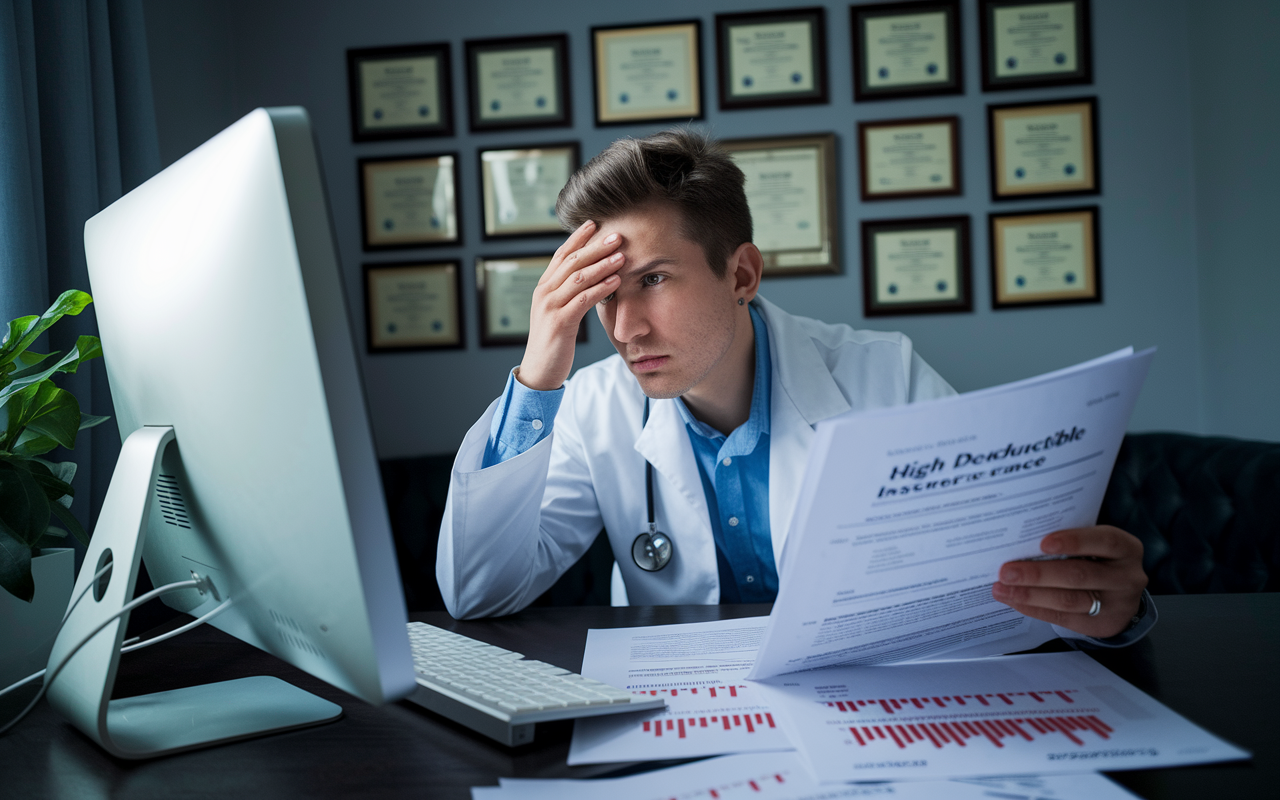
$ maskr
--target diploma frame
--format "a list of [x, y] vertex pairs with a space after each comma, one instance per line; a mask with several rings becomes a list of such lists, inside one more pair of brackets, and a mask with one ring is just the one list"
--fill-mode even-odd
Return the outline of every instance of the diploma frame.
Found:
[[[352, 135], [355, 142], [375, 141], [436, 136], [453, 136], [454, 130], [450, 46], [448, 42], [440, 42], [387, 47], [347, 49], [347, 57]], [[439, 100], [439, 119], [437, 123], [399, 126], [382, 129], [367, 127], [364, 123], [364, 99], [360, 70], [362, 64], [373, 61], [406, 58], [434, 58], [437, 63], [437, 84], [435, 90]]]
[[493, 152], [528, 153], [541, 152], [540, 158], [563, 160], [567, 168], [566, 175], [572, 175], [580, 165], [580, 149], [577, 141], [531, 145], [523, 147], [512, 147], [481, 149], [477, 153], [478, 166], [481, 185], [481, 204], [482, 236], [485, 240], [493, 240], [546, 235], [565, 235], [557, 218], [543, 226], [530, 226], [515, 230], [498, 231], [495, 219], [495, 202], [496, 193], [489, 172], [485, 167], [485, 154]]
[[[894, 316], [898, 315], [971, 312], [973, 308], [970, 219], [968, 215], [904, 219], [864, 220], [861, 225], [862, 249], [863, 307], [864, 317]], [[875, 238], [877, 234], [900, 232], [929, 232], [952, 229], [957, 235], [956, 261], [952, 266], [951, 278], [958, 289], [957, 297], [936, 301], [905, 302], [893, 303], [881, 301], [877, 290], [880, 265], [878, 261]]]
[[[367, 251], [375, 251], [456, 245], [462, 244], [462, 220], [459, 199], [459, 158], [456, 152], [417, 155], [368, 158], [358, 159], [358, 182], [360, 194], [361, 225], [363, 249]], [[451, 210], [455, 218], [456, 235], [448, 238], [422, 238], [391, 243], [376, 243], [376, 237], [371, 235], [372, 215], [378, 210], [370, 205], [374, 202], [369, 196], [369, 169], [373, 166], [422, 161], [437, 160], [450, 156], [453, 160], [453, 201]]]
[[[993, 202], [1031, 197], [1040, 198], [1099, 194], [1101, 190], [1101, 180], [1097, 130], [1098, 125], [1097, 102], [1095, 96], [1049, 101], [1042, 101], [988, 106], [988, 135], [990, 183]], [[1004, 141], [1002, 122], [1009, 116], [1029, 116], [1077, 113], [1084, 115], [1081, 126], [1083, 141], [1082, 175], [1079, 181], [1064, 182], [1065, 186], [1052, 185], [1019, 189], [1004, 182], [1004, 169], [1012, 143]]]
[[[480, 343], [482, 347], [524, 346], [528, 340], [528, 333], [512, 334], [495, 333], [493, 323], [488, 317], [489, 298], [488, 294], [491, 282], [488, 277], [493, 265], [502, 262], [544, 260], [549, 264], [555, 253], [538, 253], [534, 254], [491, 256], [481, 256], [476, 258], [475, 269], [477, 292], [478, 318], [480, 322]], [[587, 324], [585, 315], [580, 325], [576, 341], [580, 343], [587, 342]], [[529, 299], [531, 305], [532, 295]]]
[[997, 11], [1013, 8], [1047, 5], [1046, 1], [1037, 2], [1026, 0], [980, 0], [979, 27], [981, 44], [982, 90], [987, 92], [1066, 85], [1091, 84], [1093, 80], [1092, 63], [1091, 15], [1089, 0], [1050, 0], [1055, 4], [1069, 2], [1074, 6], [1075, 70], [1032, 73], [1016, 76], [997, 76], [999, 59], [1009, 57], [997, 51], [996, 20]]
[[[913, 0], [909, 2], [900, 2], [854, 5], [850, 7], [855, 102], [964, 93], [962, 42], [960, 31], [960, 0]], [[942, 82], [928, 82], [881, 87], [871, 87], [865, 65], [865, 57], [868, 50], [866, 22], [873, 18], [906, 16], [942, 11], [947, 17], [946, 37], [949, 80]]]
[[[697, 19], [657, 23], [647, 23], [624, 26], [592, 27], [591, 32], [591, 47], [594, 82], [595, 123], [597, 127], [645, 122], [702, 119], [704, 114], [701, 54], [701, 21]], [[681, 78], [681, 88], [690, 101], [671, 112], [655, 111], [621, 114], [610, 112], [608, 101], [615, 87], [610, 86], [608, 65], [603, 55], [607, 41], [617, 38], [641, 37], [662, 32], [674, 32], [685, 36], [689, 46], [691, 72]]]
[[[446, 349], [465, 349], [465, 329], [461, 293], [461, 263], [456, 260], [439, 261], [418, 261], [398, 263], [367, 263], [363, 265], [363, 287], [365, 300], [367, 352], [373, 354], [408, 352]], [[452, 321], [455, 334], [438, 341], [422, 340], [392, 343], [381, 340], [381, 329], [384, 322], [376, 306], [376, 283], [381, 280], [411, 276], [415, 274], [446, 274], [452, 277], [451, 301], [448, 306], [454, 316]]]
[[[720, 110], [728, 110], [809, 104], [825, 104], [829, 102], [826, 46], [825, 7], [811, 7], [770, 11], [716, 15], [718, 81]], [[735, 96], [733, 84], [734, 69], [732, 39], [733, 30], [738, 27], [807, 21], [809, 25], [809, 50], [811, 58], [810, 69], [813, 76], [813, 87], [809, 89], [743, 96]]]
[[[572, 125], [571, 94], [569, 84], [568, 37], [564, 34], [549, 34], [539, 36], [470, 40], [465, 43], [469, 117], [470, 130], [474, 132], [517, 128], [566, 127]], [[556, 71], [554, 86], [557, 114], [536, 115], [500, 120], [483, 120], [480, 106], [484, 78], [479, 67], [480, 55], [506, 50], [550, 50]]]
[[[937, 196], [959, 196], [963, 194], [963, 186], [959, 138], [960, 119], [956, 116], [902, 119], [858, 122], [858, 143], [860, 167], [860, 186], [861, 198], [864, 202]], [[901, 191], [874, 191], [867, 140], [867, 133], [879, 129], [910, 129], [915, 127], [940, 125], [947, 125], [949, 132], [950, 147], [949, 154], [950, 186], [937, 189], [924, 188]]]
[[[815, 251], [777, 251], [760, 248], [764, 261], [763, 278], [779, 277], [840, 274], [840, 256], [836, 149], [836, 139], [833, 133], [800, 136], [726, 140], [721, 142], [722, 147], [729, 152], [780, 150], [798, 148], [812, 148], [818, 153], [820, 186], [818, 190], [820, 234], [822, 245]], [[799, 266], [784, 266], [788, 257], [803, 256], [806, 252], [826, 253], [825, 263]]]
[[[1022, 307], [1102, 303], [1102, 282], [1098, 212], [1098, 205], [1078, 207], [989, 214], [992, 307], [997, 310]], [[1004, 291], [1007, 268], [1004, 257], [1004, 236], [1012, 226], [1070, 220], [1077, 219], [1084, 223], [1083, 272], [1079, 287], [1013, 298]]]

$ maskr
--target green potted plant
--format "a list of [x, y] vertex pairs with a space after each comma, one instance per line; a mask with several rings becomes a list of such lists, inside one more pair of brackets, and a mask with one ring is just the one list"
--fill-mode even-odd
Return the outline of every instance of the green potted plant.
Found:
[[86, 545], [89, 538], [70, 511], [76, 463], [50, 461], [44, 457], [60, 446], [73, 449], [78, 432], [109, 419], [82, 413], [74, 395], [54, 384], [53, 377], [61, 373], [74, 373], [81, 364], [102, 354], [98, 337], [80, 336], [71, 351], [40, 354], [28, 350], [38, 337], [63, 316], [77, 315], [93, 301], [87, 293], [74, 290], [64, 292], [42, 316], [23, 316], [10, 322], [0, 345], [0, 688], [43, 667], [71, 594], [74, 576], [74, 550], [64, 547], [68, 532]]

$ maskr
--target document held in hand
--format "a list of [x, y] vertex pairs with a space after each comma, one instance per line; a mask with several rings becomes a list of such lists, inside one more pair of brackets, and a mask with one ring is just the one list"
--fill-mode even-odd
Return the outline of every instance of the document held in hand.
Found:
[[1052, 531], [1094, 524], [1127, 424], [1154, 353], [1125, 350], [1073, 367], [1011, 384], [934, 401], [837, 417], [818, 424], [799, 498], [781, 560], [780, 588], [750, 679], [835, 665], [884, 663], [933, 658], [971, 658], [1029, 649], [1056, 636], [1050, 625], [1027, 618], [991, 597], [991, 586], [1006, 561], [1041, 557], [1039, 541]]

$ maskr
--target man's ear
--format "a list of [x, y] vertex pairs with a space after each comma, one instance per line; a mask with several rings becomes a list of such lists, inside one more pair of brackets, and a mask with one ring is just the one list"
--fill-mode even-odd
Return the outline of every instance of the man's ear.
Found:
[[728, 277], [732, 278], [735, 295], [749, 303], [758, 293], [763, 270], [763, 258], [761, 252], [753, 243], [747, 242], [738, 247], [728, 260]]

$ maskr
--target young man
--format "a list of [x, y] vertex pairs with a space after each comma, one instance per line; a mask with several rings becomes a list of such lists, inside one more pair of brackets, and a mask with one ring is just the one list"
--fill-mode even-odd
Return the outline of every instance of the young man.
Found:
[[[777, 593], [777, 561], [798, 494], [814, 424], [841, 413], [932, 399], [954, 393], [900, 334], [859, 331], [788, 314], [757, 295], [764, 263], [754, 244], [742, 173], [727, 155], [701, 134], [675, 129], [642, 140], [618, 140], [575, 174], [560, 195], [557, 215], [576, 230], [556, 253], [534, 294], [528, 346], [504, 391], [468, 433], [455, 462], [438, 551], [437, 575], [446, 604], [455, 617], [513, 614], [533, 600], [584, 553], [602, 527], [607, 531], [630, 602], [642, 605], [771, 601]], [[1139, 540], [1113, 527], [1054, 532], [1042, 542], [1044, 552], [1085, 558], [1005, 564], [992, 594], [1019, 611], [1088, 637], [1117, 637], [1110, 645], [1136, 640], [1150, 625]], [[584, 368], [570, 381], [578, 324], [593, 307], [618, 354]], [[669, 537], [673, 554], [664, 566], [635, 543], [653, 524]]]

